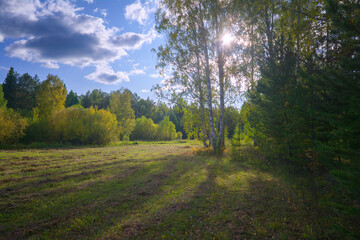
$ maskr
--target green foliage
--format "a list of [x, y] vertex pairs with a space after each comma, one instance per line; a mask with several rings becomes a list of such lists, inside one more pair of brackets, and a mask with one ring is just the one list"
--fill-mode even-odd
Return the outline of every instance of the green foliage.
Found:
[[178, 131], [177, 134], [177, 139], [182, 139], [183, 137], [183, 136], [182, 132]]
[[64, 84], [57, 76], [49, 74], [46, 80], [41, 83], [38, 94], [36, 96], [38, 113], [40, 118], [46, 118], [50, 116], [54, 111], [61, 110], [63, 107], [64, 109], [67, 92]]
[[25, 131], [25, 137], [21, 140], [26, 143], [36, 142], [59, 143], [69, 143], [78, 145], [81, 144], [92, 144], [99, 145], [106, 144], [113, 140], [117, 140], [119, 131], [115, 115], [103, 109], [99, 110], [92, 108], [85, 109], [80, 105], [75, 105], [69, 108], [64, 108], [54, 112], [47, 118], [36, 118], [36, 111], [34, 117], [29, 126]]
[[25, 135], [21, 140], [21, 142], [29, 144], [29, 143], [40, 142], [51, 142], [52, 129], [47, 118], [38, 118], [36, 113], [37, 109], [34, 109], [34, 116], [30, 121], [29, 125], [25, 130]]
[[16, 71], [11, 67], [3, 84], [3, 88], [4, 94], [5, 99], [8, 99], [8, 107], [14, 109], [18, 111], [23, 115], [30, 115], [32, 110], [36, 105], [36, 99], [35, 97], [37, 93], [39, 85], [39, 79], [36, 74], [34, 78], [27, 73], [20, 76]]
[[4, 97], [7, 101], [7, 107], [9, 108], [16, 109], [16, 94], [17, 82], [19, 75], [17, 72], [15, 72], [13, 67], [11, 67], [4, 81], [3, 86]]
[[146, 99], [146, 100], [139, 97], [136, 93], [132, 93], [131, 104], [132, 109], [134, 109], [135, 117], [138, 118], [144, 116], [147, 118], [152, 118], [154, 114], [156, 106], [155, 107], [155, 102], [149, 98]]
[[157, 132], [157, 140], [172, 140], [176, 139], [177, 135], [175, 125], [169, 119], [169, 117], [165, 117], [159, 124], [159, 126]]
[[231, 138], [232, 138], [235, 132], [235, 128], [236, 128], [238, 123], [240, 120], [240, 115], [239, 110], [233, 107], [226, 107], [225, 110], [225, 115], [224, 119], [227, 131], [228, 131], [228, 137]]
[[132, 133], [131, 134], [131, 139], [134, 140], [147, 140], [145, 141], [155, 140], [156, 138], [156, 134], [158, 129], [158, 125], [156, 123], [155, 125], [153, 121], [151, 118], [147, 118], [144, 116], [140, 117], [142, 118], [137, 118], [136, 121], [135, 127]]
[[67, 95], [66, 98], [65, 103], [65, 107], [70, 107], [74, 105], [76, 105], [80, 103], [78, 95], [71, 90]]
[[123, 92], [119, 91], [114, 92], [111, 94], [111, 98], [109, 108], [110, 112], [115, 114], [119, 125], [121, 139], [125, 139], [124, 138], [128, 139], [135, 126], [135, 116], [134, 111], [131, 107], [131, 92], [128, 90], [124, 90]]
[[103, 90], [94, 89], [92, 92], [88, 91], [85, 95], [81, 95], [80, 97], [80, 101], [81, 105], [85, 108], [96, 107], [99, 109], [107, 109], [110, 103], [110, 98], [111, 98], [110, 94], [102, 91]]
[[234, 135], [231, 142], [233, 147], [239, 147], [243, 145], [251, 145], [253, 144], [253, 140], [252, 139], [248, 134], [248, 132], [244, 126], [245, 125], [238, 125], [235, 130]]
[[199, 112], [197, 108], [187, 108], [189, 109], [184, 109], [183, 122], [184, 128], [185, 134], [186, 132], [187, 139], [200, 139], [202, 135], [201, 128], [201, 123], [200, 116]]
[[169, 108], [165, 103], [159, 102], [156, 107], [155, 112], [153, 114], [152, 118], [156, 124], [162, 121], [165, 117], [169, 117], [170, 113], [170, 109]]
[[16, 90], [16, 109], [26, 115], [30, 115], [33, 108], [36, 107], [36, 95], [39, 88], [40, 81], [37, 75], [36, 74], [34, 78], [27, 73], [26, 73], [24, 74], [18, 78]]
[[241, 145], [241, 130], [239, 126], [240, 125], [236, 126], [232, 140], [232, 146], [235, 147], [240, 147]]
[[0, 86], [0, 108], [5, 109], [7, 105], [7, 101], [4, 97], [3, 88], [1, 84]]
[[0, 144], [18, 143], [19, 139], [24, 135], [24, 130], [28, 124], [27, 120], [21, 117], [20, 114], [16, 112], [12, 109], [7, 109], [2, 107], [1, 109], [0, 107]]
[[118, 133], [118, 127], [115, 115], [103, 109], [98, 110], [93, 108], [85, 109], [77, 107], [70, 107], [54, 112], [49, 119], [49, 125], [52, 127], [51, 140], [57, 142], [69, 142], [73, 144], [106, 144], [113, 140], [116, 140]]

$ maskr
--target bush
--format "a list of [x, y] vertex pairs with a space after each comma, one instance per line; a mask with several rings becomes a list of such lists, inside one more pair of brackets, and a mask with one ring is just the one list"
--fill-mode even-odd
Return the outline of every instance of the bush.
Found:
[[182, 139], [183, 137], [183, 136], [182, 132], [178, 131], [180, 132], [177, 132], [177, 139]]
[[3, 107], [1, 108], [0, 109], [0, 144], [17, 143], [22, 136], [24, 135], [24, 130], [28, 124], [27, 120], [21, 117], [21, 115], [11, 109], [7, 109]]
[[142, 118], [137, 118], [136, 121], [135, 127], [132, 133], [131, 134], [131, 139], [134, 140], [155, 140], [158, 127], [157, 123], [156, 125], [150, 117], [149, 119], [144, 116], [140, 117]]
[[69, 142], [75, 144], [105, 144], [116, 139], [119, 133], [117, 125], [116, 116], [108, 111], [103, 109], [99, 110], [93, 108], [85, 109], [77, 107], [70, 107], [53, 113], [49, 119], [49, 124], [52, 128], [51, 140], [57, 142]]
[[51, 132], [52, 132], [48, 119], [41, 119], [33, 118], [30, 122], [29, 126], [24, 130], [25, 134], [23, 138], [22, 137], [21, 142], [27, 143], [40, 142], [50, 142], [51, 140]]
[[165, 117], [160, 123], [158, 128], [157, 135], [157, 140], [172, 140], [176, 139], [177, 135], [176, 130], [174, 123], [169, 120], [169, 117]]

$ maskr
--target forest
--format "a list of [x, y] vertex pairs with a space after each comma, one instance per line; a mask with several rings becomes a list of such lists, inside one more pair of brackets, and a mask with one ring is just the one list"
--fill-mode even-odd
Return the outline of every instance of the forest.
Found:
[[[161, 0], [155, 19], [157, 32], [163, 36], [165, 42], [152, 50], [157, 60], [156, 68], [165, 80], [151, 89], [158, 98], [157, 102], [151, 98], [144, 99], [125, 88], [110, 92], [94, 89], [80, 95], [73, 91], [68, 91], [64, 83], [58, 76], [50, 74], [42, 81], [37, 77], [10, 69], [0, 89], [0, 146], [4, 149], [25, 147], [35, 143], [60, 144], [75, 146], [106, 146], [118, 141], [131, 145], [140, 143], [141, 149], [152, 148], [145, 144], [175, 140], [180, 144], [198, 143], [193, 151], [199, 164], [186, 161], [178, 169], [191, 169], [203, 166], [196, 174], [201, 178], [201, 171], [209, 171], [216, 175], [206, 186], [223, 194], [215, 185], [232, 181], [231, 169], [249, 169], [260, 176], [263, 170], [284, 174], [289, 185], [280, 185], [279, 189], [290, 187], [283, 192], [297, 192], [295, 199], [305, 201], [296, 206], [307, 216], [292, 216], [290, 212], [278, 213], [291, 222], [293, 217], [298, 223], [307, 218], [314, 221], [296, 229], [291, 229], [288, 222], [280, 223], [255, 223], [241, 233], [233, 231], [223, 233], [207, 220], [212, 231], [198, 232], [185, 223], [190, 215], [176, 215], [180, 220], [171, 219], [172, 227], [179, 221], [188, 227], [177, 228], [171, 232], [164, 222], [169, 216], [160, 212], [161, 231], [166, 232], [166, 239], [176, 239], [183, 235], [191, 239], [359, 239], [360, 233], [360, 2], [355, 0], [253, 0], [224, 1], [216, 0]], [[110, 231], [98, 238], [136, 238], [139, 231], [140, 239], [152, 239], [161, 237], [140, 224], [126, 231], [126, 224], [121, 227], [123, 236]], [[166, 145], [166, 161], [171, 161], [171, 150], [186, 158], [182, 148], [173, 149], [173, 145]], [[199, 204], [195, 199], [189, 206], [175, 205], [174, 209], [185, 211]], [[175, 191], [167, 189], [167, 194], [182, 194], [191, 184]], [[145, 190], [138, 193], [145, 198], [152, 195]], [[143, 219], [144, 224], [155, 231], [156, 227]], [[265, 176], [262, 185], [274, 180]], [[252, 219], [259, 214], [255, 211], [249, 215]], [[216, 221], [232, 221], [218, 217]], [[215, 196], [217, 202], [227, 201]], [[235, 212], [234, 208], [231, 213], [223, 213], [228, 217]], [[271, 185], [269, 192], [278, 191]], [[204, 160], [211, 168], [203, 167]], [[260, 191], [251, 193], [257, 198]], [[268, 202], [259, 199], [264, 207]], [[244, 173], [239, 179], [250, 177]], [[230, 195], [235, 199], [241, 195]], [[260, 171], [252, 169], [260, 166]], [[69, 237], [85, 236], [80, 234]], [[201, 228], [196, 221], [196, 228]], [[220, 174], [229, 173], [226, 177]]]

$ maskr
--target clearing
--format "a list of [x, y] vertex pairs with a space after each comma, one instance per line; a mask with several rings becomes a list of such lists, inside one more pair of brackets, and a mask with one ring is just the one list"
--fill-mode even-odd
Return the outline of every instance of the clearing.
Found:
[[0, 239], [7, 239], [314, 239], [320, 236], [332, 238], [330, 230], [334, 220], [326, 209], [321, 209], [311, 191], [301, 186], [302, 179], [291, 179], [259, 162], [256, 158], [260, 158], [253, 149], [244, 149], [241, 159], [232, 159], [229, 153], [223, 158], [202, 154], [194, 154], [189, 143], [172, 142], [167, 144], [148, 144], [71, 149], [7, 150], [0, 150]]

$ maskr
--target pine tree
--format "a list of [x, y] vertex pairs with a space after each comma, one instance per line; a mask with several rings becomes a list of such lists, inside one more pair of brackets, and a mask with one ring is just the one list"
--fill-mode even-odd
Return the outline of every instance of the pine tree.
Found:
[[20, 75], [16, 72], [15, 72], [13, 67], [11, 67], [4, 81], [3, 86], [4, 97], [7, 101], [7, 107], [10, 108], [16, 109], [16, 98], [17, 84], [19, 76]]

